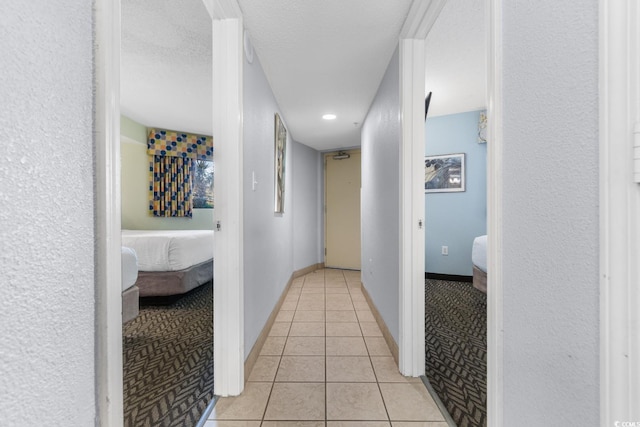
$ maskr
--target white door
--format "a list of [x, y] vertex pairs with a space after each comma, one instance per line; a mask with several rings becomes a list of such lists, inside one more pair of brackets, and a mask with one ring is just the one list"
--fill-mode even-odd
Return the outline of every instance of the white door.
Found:
[[360, 218], [361, 161], [361, 154], [359, 150], [346, 152], [346, 154], [330, 153], [325, 156], [325, 267], [360, 270], [361, 255]]

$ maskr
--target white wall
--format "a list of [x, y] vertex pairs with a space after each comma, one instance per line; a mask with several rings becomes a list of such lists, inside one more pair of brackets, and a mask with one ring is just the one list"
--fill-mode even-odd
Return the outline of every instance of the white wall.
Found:
[[[250, 352], [294, 270], [294, 251], [300, 254], [295, 256], [300, 268], [320, 262], [312, 256], [318, 245], [317, 240], [319, 223], [317, 211], [315, 224], [304, 216], [314, 209], [319, 195], [313, 192], [305, 195], [306, 191], [319, 191], [316, 180], [319, 154], [293, 141], [288, 133], [286, 160], [285, 207], [283, 215], [274, 213], [274, 115], [279, 109], [256, 54], [252, 64], [244, 63], [244, 113], [244, 134], [244, 264], [245, 356]], [[304, 224], [304, 229], [294, 228], [294, 220], [298, 216], [297, 224]], [[252, 172], [257, 182], [254, 192], [252, 188]], [[286, 117], [281, 116], [286, 127]]]
[[400, 177], [399, 164], [401, 137], [400, 114], [399, 49], [396, 49], [388, 67], [362, 127], [362, 201], [361, 205], [362, 249], [362, 279], [364, 285], [394, 338], [398, 342], [399, 330], [399, 232]]
[[2, 160], [0, 164], [0, 270], [2, 274], [2, 295], [0, 302], [0, 423], [3, 427], [43, 425], [87, 427], [95, 424], [94, 260], [93, 117], [93, 50], [92, 3], [80, 0], [62, 0], [58, 2], [5, 0], [0, 17], [0, 73], [2, 80], [0, 87], [0, 128], [2, 132]]
[[[439, 155], [457, 153], [465, 153], [465, 192], [455, 192], [425, 193], [425, 272], [465, 276], [472, 276], [472, 248], [474, 237], [487, 234], [487, 197], [486, 184], [487, 144], [478, 144], [478, 125], [481, 111], [472, 111], [427, 118], [425, 126], [425, 155]], [[441, 247], [448, 246], [448, 255], [443, 257]]]
[[562, 1], [543, 0], [539, 2], [504, 1], [504, 72], [503, 255], [504, 275], [504, 425], [558, 426], [577, 425], [599, 426], [599, 404], [598, 179], [598, 1], [576, 0]]

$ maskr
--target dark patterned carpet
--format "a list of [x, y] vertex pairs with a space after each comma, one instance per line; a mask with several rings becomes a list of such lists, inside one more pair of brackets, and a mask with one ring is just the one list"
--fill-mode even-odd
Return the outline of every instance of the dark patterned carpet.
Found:
[[486, 404], [487, 400], [486, 387], [487, 320], [486, 315], [486, 295], [473, 287], [471, 283], [427, 279], [425, 287], [426, 291], [425, 303], [426, 349], [426, 375], [431, 385], [442, 401], [458, 427], [486, 427]]
[[213, 397], [213, 286], [211, 282], [196, 289], [170, 305], [164, 306], [141, 306], [139, 317], [123, 327], [124, 398], [124, 427], [181, 426], [196, 426], [202, 414]]

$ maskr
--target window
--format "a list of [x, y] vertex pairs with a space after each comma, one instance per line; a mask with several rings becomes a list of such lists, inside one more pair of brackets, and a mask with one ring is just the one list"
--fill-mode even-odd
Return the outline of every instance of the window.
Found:
[[213, 161], [201, 160], [196, 160], [194, 165], [193, 184], [193, 207], [203, 209], [201, 208], [210, 209], [214, 207], [214, 189], [213, 185], [214, 181], [214, 166]]

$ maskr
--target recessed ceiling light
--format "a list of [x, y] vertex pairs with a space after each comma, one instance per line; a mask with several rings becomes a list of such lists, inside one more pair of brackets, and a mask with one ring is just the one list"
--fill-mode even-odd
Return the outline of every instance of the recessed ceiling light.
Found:
[[326, 114], [321, 117], [325, 120], [332, 120], [336, 119], [337, 116], [334, 114]]

